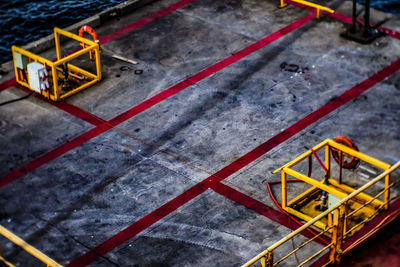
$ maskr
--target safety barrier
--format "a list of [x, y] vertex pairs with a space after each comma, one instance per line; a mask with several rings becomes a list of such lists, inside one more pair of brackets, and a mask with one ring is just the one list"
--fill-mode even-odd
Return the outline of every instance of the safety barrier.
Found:
[[[348, 195], [335, 205], [320, 214], [290, 234], [274, 244], [264, 251], [243, 265], [245, 267], [250, 266], [260, 260], [261, 266], [275, 266], [284, 261], [317, 238], [323, 235], [330, 237], [330, 242], [318, 251], [298, 264], [299, 267], [311, 261], [325, 251], [329, 249], [329, 264], [340, 264], [342, 253], [343, 255], [342, 247], [343, 241], [349, 236], [359, 229], [365, 224], [375, 218], [378, 213], [389, 208], [390, 202], [399, 197], [390, 198], [390, 189], [400, 182], [400, 179], [390, 183], [390, 174], [400, 167], [400, 161], [388, 169], [372, 180], [358, 189]], [[321, 220], [327, 216], [329, 220], [329, 225], [317, 235], [302, 244], [278, 260], [274, 262], [274, 255], [277, 249], [287, 242], [299, 235], [305, 230], [310, 228]], [[372, 214], [357, 224], [348, 229], [347, 221], [362, 209], [374, 202], [384, 194], [384, 200], [374, 214]], [[384, 181], [384, 189], [370, 199], [357, 209], [350, 210], [350, 203], [358, 196], [381, 181]], [[282, 170], [289, 167], [285, 165]]]
[[[299, 3], [316, 9], [316, 16], [319, 20], [320, 16], [320, 12], [321, 10], [329, 13], [334, 13], [335, 11], [327, 7], [326, 7], [316, 4], [307, 1], [301, 0], [291, 0], [291, 1]], [[280, 3], [279, 8], [282, 8], [287, 6], [288, 4], [284, 1], [286, 0], [280, 0]]]
[[[59, 101], [68, 97], [100, 81], [101, 77], [100, 52], [99, 44], [87, 39], [55, 27], [54, 30], [55, 42], [57, 58], [54, 62], [32, 53], [16, 46], [12, 46], [13, 59], [16, 79], [17, 83], [39, 93], [48, 99], [55, 101]], [[94, 52], [96, 75], [72, 64], [69, 62], [87, 53], [90, 54], [91, 59]], [[62, 56], [60, 41], [60, 35], [64, 36], [79, 42], [83, 48], [65, 57]], [[37, 88], [32, 88], [29, 80], [35, 77], [29, 77], [28, 65], [33, 62], [37, 62], [44, 66], [46, 70], [42, 72], [38, 83], [45, 86]]]
[[[19, 246], [25, 250], [33, 256], [42, 262], [46, 264], [46, 266], [51, 267], [59, 267], [63, 266], [59, 264], [58, 263], [47, 256], [20, 238], [4, 227], [0, 225], [0, 235], [4, 236], [5, 237], [15, 244]], [[4, 263], [7, 266], [14, 266], [14, 265], [2, 257], [1, 250], [1, 246], [0, 249], [0, 263]]]

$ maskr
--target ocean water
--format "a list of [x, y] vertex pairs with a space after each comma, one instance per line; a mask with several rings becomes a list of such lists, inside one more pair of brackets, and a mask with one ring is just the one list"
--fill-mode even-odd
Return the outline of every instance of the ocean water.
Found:
[[[16, 45], [21, 46], [30, 42], [36, 40], [53, 32], [53, 28], [58, 27], [62, 28], [68, 26], [124, 1], [125, 0], [91, 0], [87, 1], [69, 0], [0, 0], [0, 64], [5, 62], [11, 59], [11, 45]], [[370, 0], [371, 6], [384, 11], [394, 13], [400, 16], [400, 0]], [[363, 4], [364, 0], [357, 0], [359, 2]]]
[[76, 0], [0, 0], [0, 63], [3, 63], [11, 59], [11, 46], [16, 45], [20, 46], [36, 40], [53, 32], [53, 27], [58, 27], [62, 28], [73, 24], [120, 3], [125, 0], [87, 0], [89, 1]]

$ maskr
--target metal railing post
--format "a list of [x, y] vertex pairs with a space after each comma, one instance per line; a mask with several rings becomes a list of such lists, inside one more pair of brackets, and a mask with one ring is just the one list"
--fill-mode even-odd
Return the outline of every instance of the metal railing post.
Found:
[[340, 206], [339, 208], [333, 211], [333, 222], [332, 239], [332, 243], [329, 255], [330, 264], [331, 262], [337, 266], [340, 266], [342, 252], [341, 247], [342, 249], [343, 234], [345, 218], [345, 206]]
[[287, 176], [285, 171], [283, 170], [282, 169], [281, 176], [281, 185], [282, 197], [282, 201], [281, 205], [283, 209], [286, 209], [287, 205], [287, 182], [286, 180]]
[[386, 190], [384, 194], [384, 209], [387, 210], [389, 209], [390, 201], [390, 187], [389, 189], [390, 183], [390, 174], [388, 174], [385, 178], [385, 183], [384, 181], [385, 185], [384, 190]]
[[280, 0], [280, 5], [277, 7], [282, 8], [283, 8], [287, 6], [288, 4], [283, 1], [285, 0]]

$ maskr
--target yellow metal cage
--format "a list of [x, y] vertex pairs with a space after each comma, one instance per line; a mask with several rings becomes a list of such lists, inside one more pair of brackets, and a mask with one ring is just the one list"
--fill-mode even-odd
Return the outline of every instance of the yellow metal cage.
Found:
[[[274, 173], [281, 171], [282, 208], [291, 214], [306, 221], [310, 221], [323, 212], [315, 208], [320, 204], [321, 193], [324, 192], [339, 201], [343, 199], [357, 190], [341, 182], [341, 178], [337, 180], [332, 178], [331, 157], [331, 153], [333, 150], [349, 157], [358, 159], [384, 170], [388, 170], [391, 166], [386, 163], [329, 139], [327, 139], [297, 158], [272, 172]], [[376, 215], [377, 211], [387, 209], [389, 204], [389, 192], [388, 188], [390, 181], [390, 175], [386, 175], [384, 183], [385, 189], [383, 193], [383, 201], [370, 196], [364, 192], [357, 195], [346, 207], [346, 213], [353, 216], [348, 216], [347, 227], [350, 228], [357, 224], [357, 222], [366, 219], [363, 217], [370, 217]], [[326, 171], [326, 176], [322, 179], [314, 178], [295, 170], [294, 167], [302, 161], [311, 157], [318, 151], [325, 149], [325, 157], [324, 164]], [[305, 191], [288, 202], [287, 181], [288, 175], [303, 181], [312, 186], [311, 188]], [[316, 222], [314, 225], [322, 229], [328, 228], [330, 224], [329, 216]], [[363, 226], [359, 225], [352, 233], [348, 233], [348, 237], [353, 234]], [[339, 165], [340, 178], [342, 170]]]
[[[35, 62], [42, 64], [48, 71], [47, 81], [50, 87], [39, 92], [44, 97], [53, 101], [60, 101], [100, 81], [101, 77], [100, 50], [99, 44], [87, 39], [58, 28], [54, 28], [54, 34], [57, 59], [53, 61], [49, 60], [23, 49], [16, 46], [12, 46], [13, 59], [15, 72], [16, 82], [21, 85], [35, 91], [30, 85], [29, 76], [27, 69], [28, 64]], [[64, 57], [62, 55], [60, 41], [60, 35], [79, 42], [84, 47]], [[90, 54], [90, 59], [94, 53], [95, 73], [83, 69], [69, 62], [87, 53]], [[68, 88], [64, 85], [68, 83]]]

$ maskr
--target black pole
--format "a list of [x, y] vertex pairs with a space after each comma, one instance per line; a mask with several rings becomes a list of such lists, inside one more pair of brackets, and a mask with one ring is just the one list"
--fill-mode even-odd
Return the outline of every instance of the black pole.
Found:
[[356, 0], [353, 0], [353, 15], [352, 28], [351, 32], [352, 30], [352, 33], [355, 33], [357, 31], [356, 24], [356, 18], [357, 14], [356, 9]]
[[368, 36], [370, 33], [370, 21], [369, 23], [370, 15], [370, 0], [365, 0], [365, 11], [364, 24], [365, 22], [364, 29], [364, 36]]

